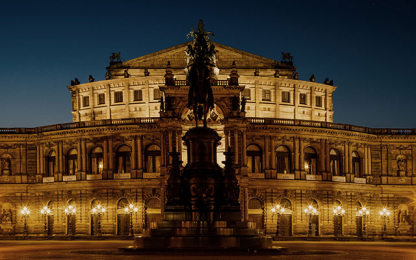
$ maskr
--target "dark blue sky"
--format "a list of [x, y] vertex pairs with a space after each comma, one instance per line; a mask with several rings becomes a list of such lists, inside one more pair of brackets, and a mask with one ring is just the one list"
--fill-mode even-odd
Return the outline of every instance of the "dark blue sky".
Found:
[[84, 84], [91, 73], [97, 80], [103, 80], [110, 53], [120, 51], [125, 60], [134, 58], [188, 41], [185, 35], [203, 19], [207, 30], [215, 32], [214, 41], [251, 53], [278, 60], [282, 51], [292, 53], [301, 79], [306, 81], [312, 73], [320, 83], [328, 76], [338, 86], [334, 98], [334, 122], [373, 127], [404, 128], [416, 128], [415, 102], [416, 98], [416, 6], [415, 1], [336, 0], [326, 1], [168, 1], [36, 1], [2, 0], [0, 8], [1, 57], [0, 64], [0, 127], [32, 127], [72, 121], [70, 94], [66, 87], [75, 76]]

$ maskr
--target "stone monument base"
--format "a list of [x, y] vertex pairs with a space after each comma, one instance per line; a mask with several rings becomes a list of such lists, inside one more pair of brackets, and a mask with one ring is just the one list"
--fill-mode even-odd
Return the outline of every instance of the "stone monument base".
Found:
[[135, 236], [133, 249], [138, 251], [161, 250], [170, 250], [174, 249], [185, 250], [222, 250], [229, 249], [246, 251], [247, 250], [272, 249], [273, 237], [264, 237], [258, 236], [258, 230], [249, 227], [251, 223], [247, 222], [213, 221], [159, 221], [157, 229], [152, 229], [149, 236]]

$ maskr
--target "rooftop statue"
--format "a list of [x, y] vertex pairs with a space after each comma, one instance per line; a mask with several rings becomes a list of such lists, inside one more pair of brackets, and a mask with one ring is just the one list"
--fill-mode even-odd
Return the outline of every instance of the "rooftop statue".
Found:
[[200, 20], [197, 31], [190, 30], [192, 31], [186, 36], [194, 38], [193, 39], [192, 43], [187, 46], [186, 54], [187, 56], [187, 80], [190, 86], [188, 96], [188, 102], [187, 107], [192, 110], [195, 117], [196, 127], [198, 127], [198, 120], [202, 120], [204, 127], [207, 127], [207, 115], [214, 107], [213, 93], [211, 87], [210, 81], [213, 68], [215, 67], [216, 60], [215, 56], [216, 52], [215, 47], [210, 40], [210, 34], [214, 34], [211, 32], [207, 32], [204, 28], [203, 20]]
[[293, 56], [291, 56], [291, 53], [286, 53], [282, 52], [282, 56], [281, 61], [287, 63], [292, 63], [293, 61]]
[[112, 55], [108, 58], [110, 59], [110, 63], [115, 63], [122, 62], [121, 58], [120, 54], [121, 56], [121, 52], [117, 52], [119, 53], [112, 53]]

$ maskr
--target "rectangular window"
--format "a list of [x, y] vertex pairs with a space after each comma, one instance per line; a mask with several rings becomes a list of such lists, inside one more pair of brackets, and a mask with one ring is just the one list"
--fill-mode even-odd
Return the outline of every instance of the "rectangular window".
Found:
[[243, 94], [244, 98], [248, 100], [252, 99], [251, 98], [251, 90], [247, 88], [248, 89], [244, 89]]
[[316, 106], [318, 107], [322, 107], [322, 97], [320, 96], [316, 96]]
[[302, 104], [306, 105], [306, 94], [304, 93], [300, 93], [300, 99], [299, 103]]
[[154, 90], [154, 94], [153, 92], [154, 96], [154, 100], [159, 100], [161, 97], [161, 93], [160, 89], [156, 88]]
[[282, 103], [290, 103], [290, 92], [288, 91], [283, 91], [282, 94]]
[[134, 101], [142, 101], [143, 99], [142, 94], [142, 90], [134, 90]]
[[114, 95], [115, 103], [123, 102], [123, 94], [120, 90], [120, 92], [115, 92]]
[[103, 92], [102, 94], [98, 94], [98, 104], [105, 104], [105, 95]]
[[262, 100], [265, 101], [271, 101], [271, 96], [270, 92], [272, 91], [268, 90], [262, 90]]
[[84, 98], [83, 96], [83, 107], [88, 107], [89, 105], [89, 96], [85, 96]]

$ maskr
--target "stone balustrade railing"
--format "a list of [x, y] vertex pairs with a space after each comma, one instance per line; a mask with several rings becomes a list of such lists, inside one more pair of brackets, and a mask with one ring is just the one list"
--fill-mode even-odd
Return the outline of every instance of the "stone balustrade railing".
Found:
[[[373, 134], [398, 135], [416, 135], [416, 129], [406, 129], [384, 128], [371, 128], [352, 125], [328, 122], [312, 121], [304, 120], [288, 119], [266, 118], [246, 118], [251, 124], [272, 125], [301, 126], [334, 129]], [[128, 125], [133, 124], [154, 124], [158, 122], [159, 118], [132, 118], [128, 119], [118, 119], [90, 121], [70, 123], [58, 124], [33, 128], [0, 128], [0, 134], [25, 134], [46, 132], [58, 130], [63, 130], [81, 128], [87, 127], [106, 126]]]

